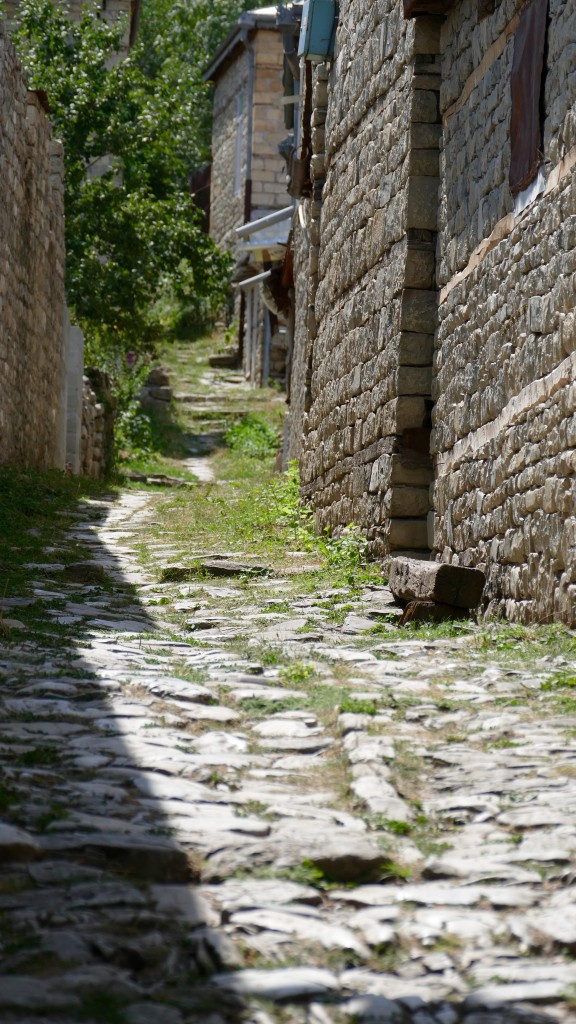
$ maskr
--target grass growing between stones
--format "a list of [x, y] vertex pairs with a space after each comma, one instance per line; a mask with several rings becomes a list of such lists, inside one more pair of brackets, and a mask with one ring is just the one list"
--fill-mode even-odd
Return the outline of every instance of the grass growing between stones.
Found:
[[200, 553], [225, 550], [241, 557], [263, 558], [273, 572], [296, 573], [295, 585], [300, 592], [315, 591], [322, 585], [342, 586], [356, 593], [370, 581], [383, 582], [380, 569], [366, 561], [366, 543], [359, 530], [351, 526], [337, 538], [318, 534], [314, 529], [311, 511], [300, 501], [298, 473], [295, 464], [284, 474], [274, 473], [274, 455], [270, 445], [274, 427], [262, 418], [248, 417], [226, 435], [233, 446], [219, 449], [210, 462], [219, 482], [217, 486], [209, 484], [184, 493], [177, 492], [158, 504], [156, 511], [158, 523], [150, 528], [151, 537], [159, 540], [169, 535], [172, 544], [181, 551], [181, 558], [189, 559]]

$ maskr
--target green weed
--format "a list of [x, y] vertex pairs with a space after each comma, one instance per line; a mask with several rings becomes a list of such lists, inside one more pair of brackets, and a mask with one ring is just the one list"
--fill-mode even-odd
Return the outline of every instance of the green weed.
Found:
[[378, 709], [373, 701], [362, 699], [355, 699], [352, 693], [352, 695], [341, 700], [339, 707], [341, 713], [349, 713], [373, 716], [378, 713]]
[[278, 449], [280, 442], [278, 433], [270, 424], [262, 414], [254, 413], [249, 413], [239, 421], [230, 425], [224, 435], [224, 441], [232, 449], [252, 458], [259, 458], [270, 454]]
[[288, 698], [278, 701], [271, 701], [267, 700], [263, 697], [252, 697], [243, 699], [240, 703], [243, 711], [249, 715], [251, 719], [256, 720], [272, 714], [279, 713], [284, 711], [303, 710], [307, 703], [305, 695], [301, 698]]
[[268, 805], [263, 802], [255, 800], [249, 800], [242, 804], [235, 805], [234, 812], [237, 817], [245, 817], [253, 815], [263, 817], [270, 817], [269, 812]]
[[567, 689], [569, 690], [576, 689], [576, 673], [563, 671], [564, 672], [556, 672], [552, 677], [542, 684], [541, 690], [545, 692], [553, 692]]
[[392, 859], [384, 859], [381, 864], [382, 876], [382, 881], [397, 880], [407, 880], [411, 878], [412, 874], [412, 870], [409, 866], [400, 864]]

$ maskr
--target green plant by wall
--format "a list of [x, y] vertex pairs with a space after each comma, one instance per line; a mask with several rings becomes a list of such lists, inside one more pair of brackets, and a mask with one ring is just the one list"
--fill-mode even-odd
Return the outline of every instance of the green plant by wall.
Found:
[[261, 414], [249, 414], [229, 427], [224, 436], [225, 443], [232, 449], [250, 457], [257, 458], [265, 456], [277, 450], [280, 444], [278, 433]]

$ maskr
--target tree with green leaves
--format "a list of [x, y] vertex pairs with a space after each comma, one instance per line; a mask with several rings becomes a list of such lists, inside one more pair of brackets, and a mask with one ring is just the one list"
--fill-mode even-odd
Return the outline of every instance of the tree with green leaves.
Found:
[[184, 308], [188, 316], [199, 320], [211, 313], [224, 299], [227, 283], [228, 257], [220, 253], [200, 228], [200, 215], [187, 188], [190, 171], [206, 160], [209, 93], [201, 73], [207, 41], [199, 20], [171, 18], [163, 0], [153, 0], [144, 12], [142, 39], [122, 61], [117, 57], [125, 25], [103, 20], [98, 7], [86, 7], [78, 23], [68, 19], [65, 10], [48, 0], [21, 0], [15, 37], [32, 88], [44, 89], [48, 97], [55, 134], [63, 141], [65, 152], [65, 194], [67, 253], [67, 284], [69, 304], [92, 344], [102, 349], [147, 351]]

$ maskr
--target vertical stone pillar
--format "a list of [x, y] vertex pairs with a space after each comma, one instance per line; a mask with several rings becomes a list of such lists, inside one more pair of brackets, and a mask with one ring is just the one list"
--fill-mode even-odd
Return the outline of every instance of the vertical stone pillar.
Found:
[[397, 424], [398, 434], [397, 449], [388, 462], [388, 490], [384, 498], [389, 522], [389, 549], [426, 552], [432, 547], [430, 525], [432, 466], [430, 451], [430, 430], [432, 363], [437, 314], [437, 298], [435, 257], [438, 223], [439, 189], [439, 147], [442, 129], [439, 108], [439, 94], [441, 82], [440, 43], [441, 17], [425, 15], [414, 19], [413, 70], [411, 98], [409, 154], [409, 172], [407, 191], [404, 285], [401, 296], [400, 333], [397, 355], [396, 395], [403, 422]]

